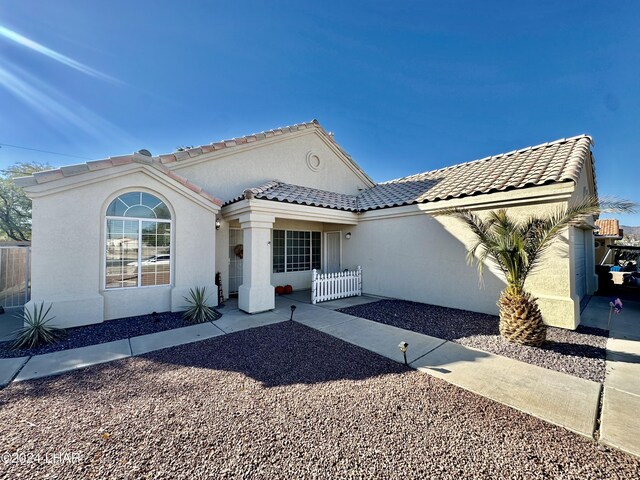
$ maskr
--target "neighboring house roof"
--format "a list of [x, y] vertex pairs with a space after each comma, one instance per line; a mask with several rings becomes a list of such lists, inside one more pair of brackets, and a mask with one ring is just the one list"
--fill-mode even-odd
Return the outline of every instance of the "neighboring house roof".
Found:
[[356, 196], [341, 194], [273, 181], [260, 187], [246, 190], [243, 195], [226, 203], [230, 204], [245, 198], [256, 198], [360, 212], [376, 209], [457, 198], [495, 192], [570, 181], [577, 183], [581, 172], [586, 162], [591, 162], [590, 147], [593, 141], [589, 136], [581, 135], [481, 159], [378, 184]]
[[597, 229], [594, 236], [601, 237], [622, 239], [623, 235], [623, 230], [619, 228], [619, 221], [616, 219], [602, 219], [594, 221]]
[[92, 161], [81, 164], [67, 166], [52, 170], [47, 171], [37, 172], [28, 177], [22, 177], [14, 180], [17, 186], [27, 187], [46, 183], [65, 178], [72, 177], [86, 173], [98, 171], [129, 164], [136, 163], [149, 166], [155, 169], [189, 189], [214, 204], [222, 207], [222, 201], [191, 182], [184, 177], [170, 170], [156, 159], [139, 153], [134, 154], [108, 158], [108, 159]]

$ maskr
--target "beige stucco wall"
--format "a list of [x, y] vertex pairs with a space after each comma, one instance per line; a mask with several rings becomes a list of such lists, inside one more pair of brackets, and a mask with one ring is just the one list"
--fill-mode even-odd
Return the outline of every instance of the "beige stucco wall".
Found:
[[[199, 204], [183, 192], [141, 171], [137, 171], [86, 185], [33, 198], [32, 303], [42, 301], [53, 304], [52, 312], [56, 317], [55, 323], [64, 326], [80, 325], [155, 311], [180, 310], [184, 302], [182, 298], [192, 286], [209, 284], [212, 294], [215, 271], [215, 212]], [[167, 203], [172, 211], [172, 263], [173, 285], [166, 286], [104, 290], [105, 210], [111, 200], [121, 193], [141, 190], [154, 194]], [[215, 303], [215, 293], [211, 299]]]
[[[192, 159], [167, 164], [168, 167], [209, 191], [225, 202], [241, 195], [246, 188], [260, 186], [272, 180], [342, 193], [357, 194], [359, 188], [365, 188], [364, 180], [358, 177], [333, 148], [315, 131], [305, 131], [207, 154]], [[315, 154], [320, 160], [320, 164], [316, 171], [308, 167], [307, 157], [310, 153]]]
[[[359, 264], [363, 269], [363, 291], [367, 293], [492, 314], [498, 314], [496, 302], [505, 284], [502, 274], [490, 264], [485, 268], [483, 282], [479, 282], [476, 265], [468, 266], [465, 253], [474, 242], [473, 235], [463, 223], [450, 217], [434, 217], [417, 206], [364, 213], [357, 227], [349, 227], [353, 238], [342, 242], [346, 268], [354, 268]], [[575, 328], [579, 322], [579, 312], [572, 294], [571, 277], [573, 266], [570, 255], [571, 232], [567, 231], [546, 254], [540, 268], [529, 277], [526, 287], [538, 298], [543, 317], [548, 324], [568, 328]], [[559, 206], [562, 202], [530, 204], [509, 208], [509, 213], [521, 219], [533, 213], [543, 213]], [[479, 214], [485, 214], [489, 209], [476, 209]], [[442, 209], [452, 202], [439, 202]]]
[[[245, 189], [260, 186], [272, 180], [277, 180], [287, 183], [336, 192], [351, 194], [357, 194], [359, 190], [367, 186], [367, 180], [357, 173], [331, 144], [314, 130], [305, 130], [297, 133], [206, 154], [193, 159], [168, 164], [166, 165], [224, 201], [229, 201], [241, 195]], [[225, 298], [229, 292], [229, 253], [228, 249], [229, 235], [229, 222], [221, 215], [221, 226], [217, 233], [218, 240], [216, 253], [217, 269], [221, 274]], [[295, 290], [311, 288], [311, 272], [292, 272], [290, 273], [272, 274], [272, 286], [291, 284]], [[283, 219], [278, 219], [274, 228], [324, 231], [323, 223], [299, 222], [296, 226]], [[307, 161], [310, 154], [319, 157], [320, 164], [317, 169], [310, 168]], [[240, 228], [236, 221], [232, 226]]]

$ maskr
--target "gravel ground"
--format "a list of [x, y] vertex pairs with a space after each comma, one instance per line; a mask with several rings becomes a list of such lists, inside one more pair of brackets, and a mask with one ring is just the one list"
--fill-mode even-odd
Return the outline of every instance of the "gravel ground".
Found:
[[[10, 358], [28, 355], [36, 355], [114, 341], [147, 334], [193, 325], [193, 323], [182, 319], [182, 312], [166, 312], [106, 321], [102, 323], [67, 329], [67, 337], [57, 343], [46, 345], [33, 349], [24, 349], [14, 350], [10, 349], [11, 342], [0, 342], [0, 358]], [[219, 318], [223, 315], [216, 311]]]
[[604, 383], [607, 334], [606, 330], [579, 326], [576, 331], [549, 327], [547, 333], [547, 341], [541, 348], [521, 346], [505, 341], [499, 334], [498, 326], [499, 318], [495, 316], [450, 308], [399, 300], [382, 300], [377, 302], [341, 309], [337, 311], [405, 329], [456, 342], [464, 345], [597, 382]]
[[[640, 459], [601, 447], [585, 438], [469, 392], [293, 322], [285, 322], [118, 361], [51, 378], [12, 384], [0, 393], [0, 451], [3, 459], [26, 458], [24, 463], [0, 465], [6, 478], [170, 478], [175, 479], [208, 478], [419, 478], [462, 479], [481, 478], [530, 479], [639, 478]], [[53, 454], [68, 454], [66, 464], [53, 462]]]

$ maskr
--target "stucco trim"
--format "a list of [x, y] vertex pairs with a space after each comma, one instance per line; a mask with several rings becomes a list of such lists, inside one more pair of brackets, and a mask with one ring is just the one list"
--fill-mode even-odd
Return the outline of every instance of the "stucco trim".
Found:
[[258, 213], [272, 215], [277, 218], [315, 222], [332, 223], [348, 225], [357, 225], [359, 217], [357, 213], [319, 207], [287, 203], [276, 202], [268, 200], [252, 199], [238, 201], [222, 208], [222, 216], [228, 221], [238, 220], [240, 216], [249, 213]]
[[445, 208], [454, 208], [459, 207], [477, 209], [496, 209], [527, 205], [536, 205], [547, 203], [567, 202], [570, 198], [575, 186], [571, 183], [564, 183], [503, 192], [499, 192], [470, 197], [459, 198], [434, 202], [418, 203], [407, 205], [366, 211], [361, 214], [359, 221], [364, 222], [385, 218], [391, 218], [432, 213]]

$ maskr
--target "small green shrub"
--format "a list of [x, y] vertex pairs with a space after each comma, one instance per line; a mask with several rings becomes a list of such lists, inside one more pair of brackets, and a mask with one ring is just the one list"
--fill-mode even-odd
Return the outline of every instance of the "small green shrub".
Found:
[[206, 294], [206, 287], [195, 287], [194, 289], [190, 289], [190, 293], [189, 297], [182, 297], [188, 302], [187, 310], [183, 313], [183, 318], [194, 323], [201, 323], [216, 320], [220, 317], [219, 313], [211, 307], [207, 305], [208, 297]]
[[24, 326], [16, 331], [17, 336], [11, 346], [12, 349], [34, 348], [46, 344], [56, 343], [66, 335], [66, 330], [52, 326], [47, 324], [56, 317], [47, 318], [53, 305], [49, 305], [48, 309], [44, 310], [44, 301], [39, 306], [34, 304], [33, 312], [26, 307], [22, 315], [16, 315], [24, 321]]

